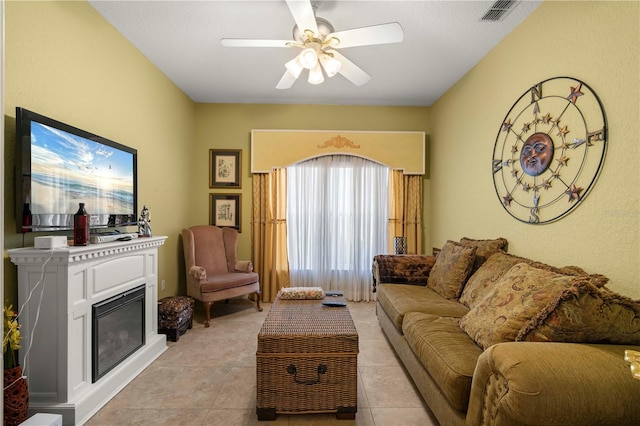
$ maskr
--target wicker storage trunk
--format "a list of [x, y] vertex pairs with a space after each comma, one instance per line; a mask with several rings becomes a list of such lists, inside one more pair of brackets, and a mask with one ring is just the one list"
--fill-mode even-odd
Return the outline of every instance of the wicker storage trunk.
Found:
[[347, 307], [327, 307], [322, 305], [322, 300], [275, 300], [258, 335], [257, 364], [257, 397], [256, 412], [259, 420], [274, 420], [277, 414], [324, 413], [335, 413], [339, 419], [354, 419], [357, 408], [357, 370], [358, 334]]

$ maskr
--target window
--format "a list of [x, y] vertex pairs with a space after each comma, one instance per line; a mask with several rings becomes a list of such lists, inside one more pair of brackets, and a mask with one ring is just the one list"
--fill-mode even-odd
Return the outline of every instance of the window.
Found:
[[287, 230], [291, 286], [319, 286], [326, 290], [342, 290], [348, 300], [367, 301], [373, 298], [372, 289], [371, 266], [373, 255], [386, 252], [387, 237], [389, 169], [377, 163], [355, 156], [334, 155], [312, 159], [287, 168]]

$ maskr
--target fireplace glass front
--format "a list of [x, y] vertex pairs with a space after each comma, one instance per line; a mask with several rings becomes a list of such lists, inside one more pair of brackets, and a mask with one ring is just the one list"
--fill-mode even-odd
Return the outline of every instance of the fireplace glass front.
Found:
[[92, 362], [92, 383], [94, 383], [145, 344], [145, 284], [93, 305]]

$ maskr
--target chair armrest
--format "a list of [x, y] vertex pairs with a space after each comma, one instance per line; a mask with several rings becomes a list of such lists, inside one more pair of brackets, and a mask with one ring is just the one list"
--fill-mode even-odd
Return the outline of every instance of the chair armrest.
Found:
[[234, 271], [239, 272], [252, 272], [253, 270], [253, 266], [251, 261], [237, 261], [234, 267]]
[[436, 257], [427, 255], [375, 255], [373, 261], [373, 265], [372, 269], [373, 277], [373, 291], [375, 292], [377, 284], [386, 283], [423, 285], [427, 284], [429, 274], [435, 263]]
[[640, 381], [632, 379], [628, 365], [624, 360], [624, 349], [638, 349], [637, 346], [594, 344], [523, 342], [509, 342], [494, 345], [483, 352], [479, 358], [474, 374], [466, 423], [472, 425], [543, 424], [566, 425], [628, 424], [631, 419], [640, 420]]
[[192, 266], [189, 270], [189, 275], [199, 281], [202, 280], [206, 280], [207, 276], [207, 273], [204, 267], [194, 266]]

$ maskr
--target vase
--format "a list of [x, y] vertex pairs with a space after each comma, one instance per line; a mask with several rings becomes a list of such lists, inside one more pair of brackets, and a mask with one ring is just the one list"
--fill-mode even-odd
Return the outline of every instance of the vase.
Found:
[[11, 426], [18, 425], [27, 420], [28, 414], [28, 381], [23, 377], [21, 365], [16, 367], [4, 369], [4, 426]]
[[407, 241], [406, 237], [401, 236], [398, 236], [394, 237], [394, 254], [398, 255], [401, 254], [406, 254], [406, 247]]

